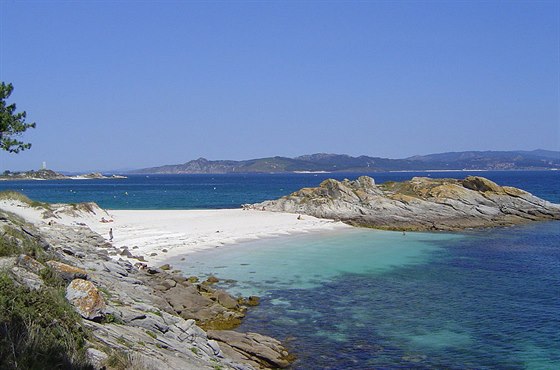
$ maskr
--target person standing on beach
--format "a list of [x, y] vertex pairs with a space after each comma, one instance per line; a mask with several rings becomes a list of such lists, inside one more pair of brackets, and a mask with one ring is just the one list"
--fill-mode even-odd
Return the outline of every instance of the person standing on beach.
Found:
[[112, 228], [110, 228], [109, 233], [109, 241], [112, 242], [113, 238], [113, 232]]

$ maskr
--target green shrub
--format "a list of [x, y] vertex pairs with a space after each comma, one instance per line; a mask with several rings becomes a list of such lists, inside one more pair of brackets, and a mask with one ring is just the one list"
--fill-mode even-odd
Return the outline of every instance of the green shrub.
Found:
[[25, 254], [43, 262], [47, 259], [47, 254], [40, 245], [37, 240], [24, 232], [12, 227], [6, 226], [2, 229], [0, 229], [0, 256], [15, 256], [21, 254]]
[[21, 251], [21, 249], [15, 241], [11, 238], [7, 237], [3, 234], [0, 238], [0, 257], [4, 257], [18, 255]]
[[46, 265], [47, 266], [39, 271], [39, 275], [45, 284], [50, 287], [59, 288], [65, 288], [67, 284], [57, 272], [50, 266]]
[[105, 362], [106, 366], [107, 366], [111, 369], [118, 370], [122, 370], [129, 369], [131, 364], [131, 360], [129, 356], [125, 353], [120, 351], [112, 351]]
[[6, 273], [0, 273], [0, 369], [94, 369], [87, 361], [85, 349], [87, 333], [81, 325], [81, 319], [64, 297], [64, 290], [59, 288], [46, 287], [39, 290], [31, 290], [25, 287], [16, 285]]

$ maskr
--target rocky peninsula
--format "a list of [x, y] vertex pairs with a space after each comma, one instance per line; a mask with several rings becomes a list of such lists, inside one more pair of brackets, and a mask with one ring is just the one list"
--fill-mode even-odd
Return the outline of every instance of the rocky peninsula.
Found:
[[415, 177], [408, 181], [400, 182], [389, 182], [377, 185], [372, 177], [362, 176], [353, 181], [348, 180], [340, 181], [332, 179], [325, 180], [317, 188], [304, 188], [280, 199], [245, 206], [245, 208], [310, 215], [315, 217], [339, 220], [351, 225], [390, 230], [408, 230], [412, 231], [459, 230], [464, 229], [514, 225], [532, 221], [560, 220], [560, 205], [551, 203], [520, 189], [507, 186], [501, 186], [483, 177], [470, 176], [462, 180], [452, 179], [435, 179], [423, 177]]
[[[0, 368], [37, 368], [36, 358], [52, 359], [53, 363], [43, 362], [44, 367], [62, 363], [66, 364], [64, 368], [85, 369], [250, 369], [284, 368], [290, 364], [290, 355], [278, 340], [258, 334], [233, 331], [244, 316], [248, 306], [258, 304], [257, 297], [239, 298], [214, 287], [216, 277], [200, 283], [196, 277], [186, 277], [169, 265], [150, 266], [124, 248], [117, 248], [81, 222], [66, 224], [55, 221], [68, 217], [78, 220], [89, 217], [110, 217], [107, 213], [92, 203], [53, 206], [45, 203], [33, 202], [18, 193], [2, 193], [2, 199], [15, 207], [42, 214], [43, 222], [32, 222], [0, 207], [0, 297], [9, 297], [0, 301], [3, 340], [0, 349]], [[34, 355], [24, 355], [35, 350]]]
[[0, 181], [11, 181], [34, 180], [71, 180], [106, 179], [124, 179], [128, 177], [120, 175], [114, 175], [106, 176], [97, 172], [72, 176], [68, 176], [49, 169], [42, 169], [36, 171], [34, 170], [22, 172], [14, 172], [6, 171], [0, 175]]

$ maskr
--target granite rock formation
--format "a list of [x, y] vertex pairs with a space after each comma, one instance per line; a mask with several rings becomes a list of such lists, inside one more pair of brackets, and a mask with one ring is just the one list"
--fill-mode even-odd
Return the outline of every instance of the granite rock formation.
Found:
[[262, 210], [303, 214], [342, 221], [352, 225], [392, 230], [410, 230], [415, 231], [438, 230], [459, 230], [463, 229], [514, 225], [531, 221], [560, 219], [560, 205], [551, 203], [520, 189], [507, 186], [501, 186], [483, 177], [470, 176], [462, 180], [452, 179], [435, 179], [418, 177], [402, 182], [390, 182], [379, 185], [370, 177], [362, 176], [353, 181], [348, 180], [340, 181], [329, 179], [322, 182], [319, 187], [302, 189], [277, 200], [267, 201], [245, 207]]

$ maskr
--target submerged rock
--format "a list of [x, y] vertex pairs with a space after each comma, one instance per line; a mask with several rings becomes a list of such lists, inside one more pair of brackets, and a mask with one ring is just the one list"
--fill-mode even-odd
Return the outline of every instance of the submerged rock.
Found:
[[520, 189], [499, 185], [483, 177], [469, 176], [463, 180], [416, 177], [408, 181], [400, 182], [388, 182], [377, 186], [371, 177], [362, 176], [353, 181], [348, 180], [340, 181], [329, 179], [322, 182], [319, 187], [302, 189], [280, 199], [252, 205], [253, 209], [301, 214], [344, 221], [352, 225], [394, 230], [456, 230], [472, 228], [513, 225], [532, 221], [560, 219], [560, 205], [548, 202]]

